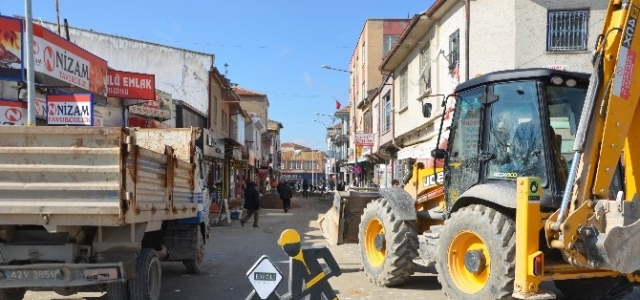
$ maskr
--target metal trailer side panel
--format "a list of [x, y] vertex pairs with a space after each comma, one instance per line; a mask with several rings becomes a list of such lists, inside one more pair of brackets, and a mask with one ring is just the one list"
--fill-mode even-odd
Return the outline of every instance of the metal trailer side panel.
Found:
[[70, 127], [52, 127], [0, 126], [0, 224], [98, 225], [111, 226], [123, 224], [123, 217], [120, 205], [120, 194], [123, 166], [121, 159], [121, 148], [125, 138], [125, 132], [122, 128]]
[[196, 217], [197, 204], [188, 197], [184, 196], [173, 196], [176, 188], [182, 191], [188, 182], [193, 182], [194, 165], [176, 160], [170, 155], [161, 154], [138, 146], [132, 146], [132, 150], [128, 152], [126, 162], [128, 172], [126, 172], [127, 192], [130, 196], [127, 200], [128, 209], [125, 218], [125, 223], [136, 223], [152, 221], [169, 220]]

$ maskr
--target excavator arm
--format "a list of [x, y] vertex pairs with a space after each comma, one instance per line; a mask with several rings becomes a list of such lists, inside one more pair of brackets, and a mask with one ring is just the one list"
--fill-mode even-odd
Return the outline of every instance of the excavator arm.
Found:
[[[635, 37], [640, 15], [640, 0], [610, 0], [603, 26], [603, 30], [598, 40], [593, 61], [594, 66], [573, 149], [574, 153], [560, 209], [547, 220], [545, 227], [547, 242], [550, 247], [560, 249], [569, 257], [568, 261], [577, 266], [604, 269], [626, 273], [632, 273], [640, 268], [640, 257], [636, 252], [640, 247], [640, 206], [637, 200], [637, 190], [640, 168], [640, 153], [640, 132], [635, 132], [640, 126], [640, 115], [637, 111], [637, 104], [640, 97], [640, 85], [636, 80], [640, 75], [640, 36]], [[625, 173], [624, 191], [610, 191], [610, 184], [622, 156]]]

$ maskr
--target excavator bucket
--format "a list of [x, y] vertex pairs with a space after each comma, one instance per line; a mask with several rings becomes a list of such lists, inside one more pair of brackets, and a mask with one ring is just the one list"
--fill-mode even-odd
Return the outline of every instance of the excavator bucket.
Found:
[[[585, 242], [587, 253], [592, 265], [605, 269], [613, 270], [623, 273], [632, 273], [640, 268], [640, 256], [637, 255], [637, 251], [640, 247], [640, 204], [636, 195], [632, 201], [622, 201], [620, 202], [603, 200], [598, 202], [595, 207], [596, 214], [592, 218], [592, 226], [585, 226], [579, 229], [579, 233]], [[598, 216], [606, 221], [601, 223], [594, 221]], [[602, 218], [603, 214], [606, 218]]]
[[346, 243], [358, 243], [359, 223], [365, 207], [370, 201], [381, 198], [377, 188], [353, 188], [348, 191], [336, 191], [332, 207], [323, 215], [318, 218], [318, 224], [323, 235], [331, 245], [338, 245]]

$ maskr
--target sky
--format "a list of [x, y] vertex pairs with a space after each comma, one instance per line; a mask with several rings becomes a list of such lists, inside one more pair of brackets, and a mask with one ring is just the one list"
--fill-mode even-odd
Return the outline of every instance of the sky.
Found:
[[[366, 19], [399, 18], [410, 18], [430, 7], [434, 0], [421, 1], [403, 0], [386, 1], [378, 0], [325, 0], [321, 1], [295, 0], [184, 0], [180, 1], [158, 0], [58, 0], [61, 21], [66, 18], [71, 26], [197, 51], [215, 54], [215, 66], [233, 82], [244, 88], [266, 94], [270, 102], [269, 119], [281, 122], [284, 127], [281, 131], [281, 141], [294, 143], [320, 150], [326, 150], [326, 130], [323, 124], [331, 125], [331, 118], [315, 114], [334, 115], [336, 99], [344, 106], [348, 105], [349, 73], [320, 68], [324, 64], [339, 69], [346, 69]], [[32, 0], [32, 14], [35, 19], [56, 22], [55, 0]], [[0, 9], [2, 15], [25, 15], [25, 2], [18, 0], [4, 0]]]

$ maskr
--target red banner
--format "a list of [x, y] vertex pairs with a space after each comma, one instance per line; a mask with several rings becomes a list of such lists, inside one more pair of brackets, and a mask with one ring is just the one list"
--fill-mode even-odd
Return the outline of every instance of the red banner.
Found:
[[155, 89], [155, 75], [112, 70], [108, 70], [107, 96], [112, 97], [148, 100], [156, 100]]
[[102, 95], [106, 95], [107, 89], [107, 61], [89, 52], [36, 23], [33, 24], [34, 38], [34, 61], [35, 65], [34, 70], [45, 74], [96, 94]]
[[19, 19], [2, 16], [0, 16], [0, 78], [10, 80], [21, 81], [23, 77], [22, 40], [22, 21]]

